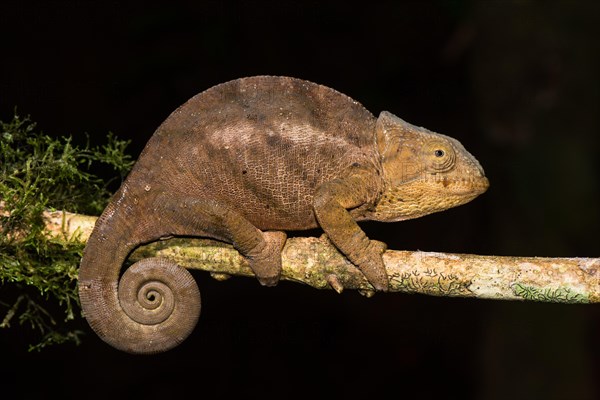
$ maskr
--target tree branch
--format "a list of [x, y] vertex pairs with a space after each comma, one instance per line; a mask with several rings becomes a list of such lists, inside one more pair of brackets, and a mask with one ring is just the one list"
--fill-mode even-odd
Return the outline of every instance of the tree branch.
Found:
[[[412, 251], [388, 250], [383, 256], [390, 280], [390, 291], [432, 295], [570, 303], [600, 303], [600, 258], [557, 258], [489, 256]], [[368, 295], [374, 294], [373, 289], [357, 268], [335, 249], [325, 235], [319, 237], [289, 238], [282, 253], [283, 266], [282, 279], [306, 284], [319, 289], [332, 288], [339, 292], [345, 289], [357, 289]], [[161, 256], [172, 259], [187, 268], [207, 271], [217, 279], [225, 279], [232, 275], [243, 276], [254, 276], [245, 259], [228, 244], [206, 239], [174, 238], [149, 244], [137, 249], [129, 259], [136, 261], [146, 257]], [[56, 238], [87, 241], [96, 218], [58, 211], [45, 214], [50, 234]]]

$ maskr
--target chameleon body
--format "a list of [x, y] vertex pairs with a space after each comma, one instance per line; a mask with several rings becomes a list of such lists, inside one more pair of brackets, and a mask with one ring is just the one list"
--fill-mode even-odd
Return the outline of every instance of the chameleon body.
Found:
[[382, 258], [386, 244], [369, 239], [356, 222], [361, 220], [398, 221], [418, 217], [466, 203], [487, 190], [488, 182], [480, 165], [456, 140], [412, 125], [385, 111], [376, 118], [359, 103], [328, 87], [289, 77], [259, 76], [239, 79], [215, 86], [197, 95], [173, 112], [153, 134], [132, 170], [99, 219], [84, 251], [79, 276], [80, 299], [86, 319], [102, 339], [121, 350], [136, 353], [153, 353], [170, 349], [185, 339], [195, 325], [200, 309], [199, 293], [195, 282], [186, 270], [165, 259], [147, 259], [134, 264], [120, 278], [120, 270], [129, 253], [138, 245], [164, 237], [184, 235], [210, 237], [230, 243], [248, 260], [260, 283], [271, 286], [277, 284], [281, 269], [281, 251], [286, 239], [285, 231], [321, 227], [337, 248], [358, 267], [376, 290], [387, 290], [388, 280]]

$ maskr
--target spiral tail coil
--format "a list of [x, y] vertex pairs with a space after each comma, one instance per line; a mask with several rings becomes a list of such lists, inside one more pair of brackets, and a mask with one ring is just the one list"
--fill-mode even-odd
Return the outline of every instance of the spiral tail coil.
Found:
[[88, 322], [103, 340], [120, 350], [138, 354], [150, 354], [166, 351], [176, 346], [186, 339], [193, 330], [199, 317], [201, 305], [199, 289], [192, 275], [184, 268], [169, 260], [162, 258], [148, 258], [136, 262], [127, 269], [119, 281], [118, 290], [118, 305], [113, 306], [106, 291], [114, 293], [114, 286], [108, 287], [101, 282], [91, 282], [80, 288], [82, 302], [95, 301], [84, 308]]

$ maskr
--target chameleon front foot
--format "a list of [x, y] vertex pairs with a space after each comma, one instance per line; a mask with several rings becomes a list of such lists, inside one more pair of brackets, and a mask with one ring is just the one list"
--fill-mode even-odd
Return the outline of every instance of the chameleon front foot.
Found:
[[387, 292], [389, 289], [389, 279], [385, 267], [382, 256], [388, 246], [384, 243], [376, 240], [369, 240], [369, 244], [366, 250], [354, 260], [355, 263], [376, 291], [380, 291]]

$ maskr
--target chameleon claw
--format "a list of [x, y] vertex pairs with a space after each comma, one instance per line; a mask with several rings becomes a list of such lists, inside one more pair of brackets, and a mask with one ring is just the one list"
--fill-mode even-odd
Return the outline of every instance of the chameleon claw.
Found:
[[339, 294], [343, 293], [344, 288], [336, 274], [328, 274], [326, 278], [328, 284]]
[[224, 273], [214, 272], [210, 272], [210, 276], [214, 279], [218, 281], [224, 281], [229, 279], [230, 277], [231, 279], [231, 275]]
[[359, 292], [359, 293], [367, 298], [370, 298], [374, 296], [376, 292], [374, 290], [368, 289], [361, 289], [357, 291]]

